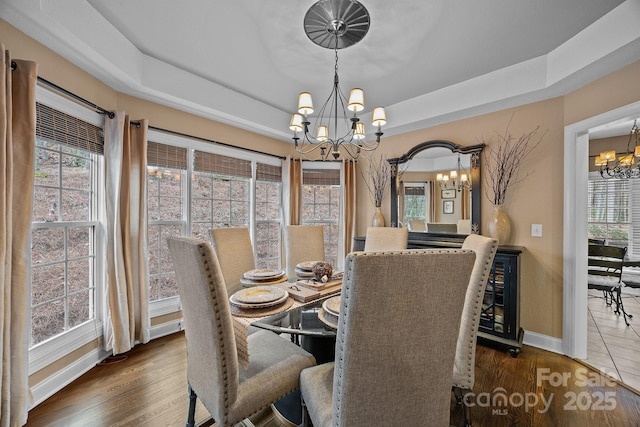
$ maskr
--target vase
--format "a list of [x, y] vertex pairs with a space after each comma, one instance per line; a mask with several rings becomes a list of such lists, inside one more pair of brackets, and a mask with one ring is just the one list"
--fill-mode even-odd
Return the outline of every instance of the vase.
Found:
[[380, 207], [376, 207], [376, 210], [373, 217], [371, 226], [375, 227], [384, 227], [385, 225], [385, 219]]
[[504, 209], [503, 205], [494, 205], [494, 209], [493, 216], [490, 220], [488, 226], [488, 235], [498, 240], [498, 244], [505, 244], [509, 238], [511, 227], [511, 223], [509, 218]]

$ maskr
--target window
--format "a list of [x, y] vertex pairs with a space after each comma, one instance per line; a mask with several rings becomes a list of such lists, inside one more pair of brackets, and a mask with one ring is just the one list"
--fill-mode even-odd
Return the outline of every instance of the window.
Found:
[[36, 106], [36, 143], [30, 278], [31, 282], [31, 347], [86, 322], [96, 317], [96, 230], [98, 226], [98, 171], [102, 164], [103, 142], [103, 130], [97, 126], [38, 102]]
[[147, 146], [148, 184], [148, 230], [147, 237], [148, 241], [149, 271], [149, 301], [157, 301], [178, 295], [173, 268], [166, 241], [168, 237], [185, 235], [186, 223], [184, 212], [184, 205], [185, 195], [183, 182], [186, 178], [187, 162], [187, 149], [153, 142], [149, 141]]
[[342, 194], [340, 186], [340, 169], [307, 169], [303, 167], [302, 225], [322, 225], [324, 229], [325, 253], [325, 260], [334, 266], [338, 265], [340, 203]]
[[256, 253], [256, 263], [258, 268], [278, 269], [281, 265], [280, 259], [281, 247], [281, 231], [282, 171], [280, 166], [269, 165], [262, 163], [257, 163], [256, 172], [256, 188], [255, 195], [256, 217], [256, 228], [254, 249]]
[[209, 230], [213, 228], [236, 227], [250, 227], [250, 205], [251, 161], [200, 151], [194, 151], [194, 170], [192, 175], [191, 206], [191, 220], [192, 236], [209, 241]]
[[[593, 173], [588, 180], [588, 237], [594, 239], [604, 239], [608, 245], [619, 246], [626, 246], [630, 248], [630, 212], [631, 180], [609, 179], [604, 179]], [[640, 218], [636, 219], [640, 222]]]
[[409, 183], [405, 182], [403, 185], [403, 191], [404, 195], [403, 199], [404, 203], [404, 220], [408, 223], [412, 220], [421, 220], [427, 222], [427, 199], [425, 189], [426, 184], [422, 183]]

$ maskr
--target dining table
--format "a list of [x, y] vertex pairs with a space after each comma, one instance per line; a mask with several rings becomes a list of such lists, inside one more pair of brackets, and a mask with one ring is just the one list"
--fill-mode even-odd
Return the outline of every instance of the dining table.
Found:
[[[333, 361], [335, 356], [335, 346], [336, 340], [339, 299], [340, 289], [329, 294], [306, 302], [297, 301], [290, 297], [286, 304], [282, 305], [279, 309], [267, 310], [265, 315], [260, 311], [253, 313], [241, 312], [232, 308], [233, 324], [239, 360], [243, 366], [247, 366], [251, 356], [248, 351], [247, 338], [251, 328], [257, 328], [264, 329], [289, 338], [293, 342], [313, 354], [318, 364]], [[272, 405], [274, 413], [278, 419], [287, 425], [302, 425], [301, 396], [298, 389]], [[300, 288], [296, 282], [288, 282], [282, 287], [292, 287], [290, 292], [297, 292]], [[332, 309], [335, 316], [331, 315], [327, 308]]]

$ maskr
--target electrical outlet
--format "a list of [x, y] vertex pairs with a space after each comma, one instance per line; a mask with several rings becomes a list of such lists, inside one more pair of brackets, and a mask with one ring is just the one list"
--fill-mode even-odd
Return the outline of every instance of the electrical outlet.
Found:
[[534, 237], [542, 237], [542, 224], [531, 224], [531, 236]]

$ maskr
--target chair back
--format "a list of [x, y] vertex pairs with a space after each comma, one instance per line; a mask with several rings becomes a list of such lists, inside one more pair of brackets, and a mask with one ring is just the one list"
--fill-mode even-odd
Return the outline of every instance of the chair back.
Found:
[[248, 228], [240, 227], [238, 228], [217, 228], [211, 230], [211, 234], [212, 244], [215, 250], [228, 291], [230, 295], [242, 288], [241, 280], [245, 272], [256, 269], [253, 248]]
[[449, 425], [453, 362], [465, 293], [475, 259], [474, 251], [458, 249], [424, 249], [392, 252], [352, 252], [346, 259], [337, 336], [333, 388], [333, 426], [385, 425]]
[[187, 375], [188, 383], [216, 420], [226, 419], [219, 413], [236, 400], [239, 381], [238, 360], [227, 290], [217, 257], [210, 243], [195, 239], [174, 237], [167, 239], [176, 277], [182, 308], [185, 330], [187, 350]]
[[627, 248], [606, 245], [590, 244], [588, 247], [588, 286], [592, 289], [604, 289], [619, 286], [621, 281], [623, 264]]
[[476, 256], [473, 268], [466, 292], [464, 306], [462, 313], [460, 328], [457, 344], [453, 375], [453, 386], [468, 390], [473, 388], [475, 373], [475, 363], [476, 341], [485, 290], [499, 243], [496, 239], [474, 234], [466, 236], [461, 249], [473, 250]]
[[297, 276], [295, 270], [297, 264], [307, 261], [325, 261], [324, 234], [323, 226], [290, 225], [285, 228], [285, 248], [286, 270], [289, 281], [294, 280]]
[[424, 220], [419, 220], [415, 219], [409, 221], [409, 224], [408, 228], [412, 231], [426, 231], [426, 224]]
[[408, 241], [408, 229], [403, 227], [368, 227], [366, 233], [365, 240], [364, 251], [395, 251], [407, 249]]

